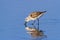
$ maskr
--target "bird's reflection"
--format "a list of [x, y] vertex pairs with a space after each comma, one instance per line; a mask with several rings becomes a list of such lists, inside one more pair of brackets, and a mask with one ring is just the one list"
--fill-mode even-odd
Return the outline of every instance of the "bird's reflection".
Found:
[[41, 39], [45, 37], [47, 37], [47, 36], [43, 34], [45, 33], [41, 30], [36, 29], [34, 28], [28, 27], [24, 28], [29, 32], [26, 33], [29, 33], [33, 38], [38, 39], [38, 38]]

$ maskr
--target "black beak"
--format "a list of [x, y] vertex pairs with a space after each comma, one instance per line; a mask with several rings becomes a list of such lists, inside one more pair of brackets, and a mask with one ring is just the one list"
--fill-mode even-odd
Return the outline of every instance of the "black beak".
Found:
[[46, 11], [42, 11], [44, 12], [40, 12], [43, 13], [48, 12]]

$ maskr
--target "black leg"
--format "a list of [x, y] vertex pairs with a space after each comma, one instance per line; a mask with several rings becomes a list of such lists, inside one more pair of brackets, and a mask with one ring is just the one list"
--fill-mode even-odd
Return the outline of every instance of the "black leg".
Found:
[[35, 29], [36, 29], [35, 25], [34, 25], [36, 20], [34, 20], [32, 24]]
[[33, 24], [34, 29], [36, 29], [36, 26]]
[[32, 24], [33, 25], [34, 25], [36, 20], [34, 20]]
[[39, 31], [39, 19], [37, 19], [38, 23], [38, 28], [37, 28]]

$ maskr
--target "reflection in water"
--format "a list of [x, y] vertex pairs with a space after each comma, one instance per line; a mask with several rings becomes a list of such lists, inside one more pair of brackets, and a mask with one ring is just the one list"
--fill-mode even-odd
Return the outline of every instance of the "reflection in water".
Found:
[[47, 36], [43, 34], [45, 33], [41, 30], [35, 29], [36, 28], [26, 27], [26, 29], [28, 32], [26, 33], [29, 33], [32, 37], [32, 39], [30, 40], [42, 40], [43, 38], [47, 38]]

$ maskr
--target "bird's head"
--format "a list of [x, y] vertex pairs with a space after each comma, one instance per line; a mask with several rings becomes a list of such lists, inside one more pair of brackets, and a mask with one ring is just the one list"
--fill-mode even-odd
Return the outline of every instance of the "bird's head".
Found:
[[30, 16], [29, 16], [25, 18], [25, 22], [29, 22], [31, 20]]

